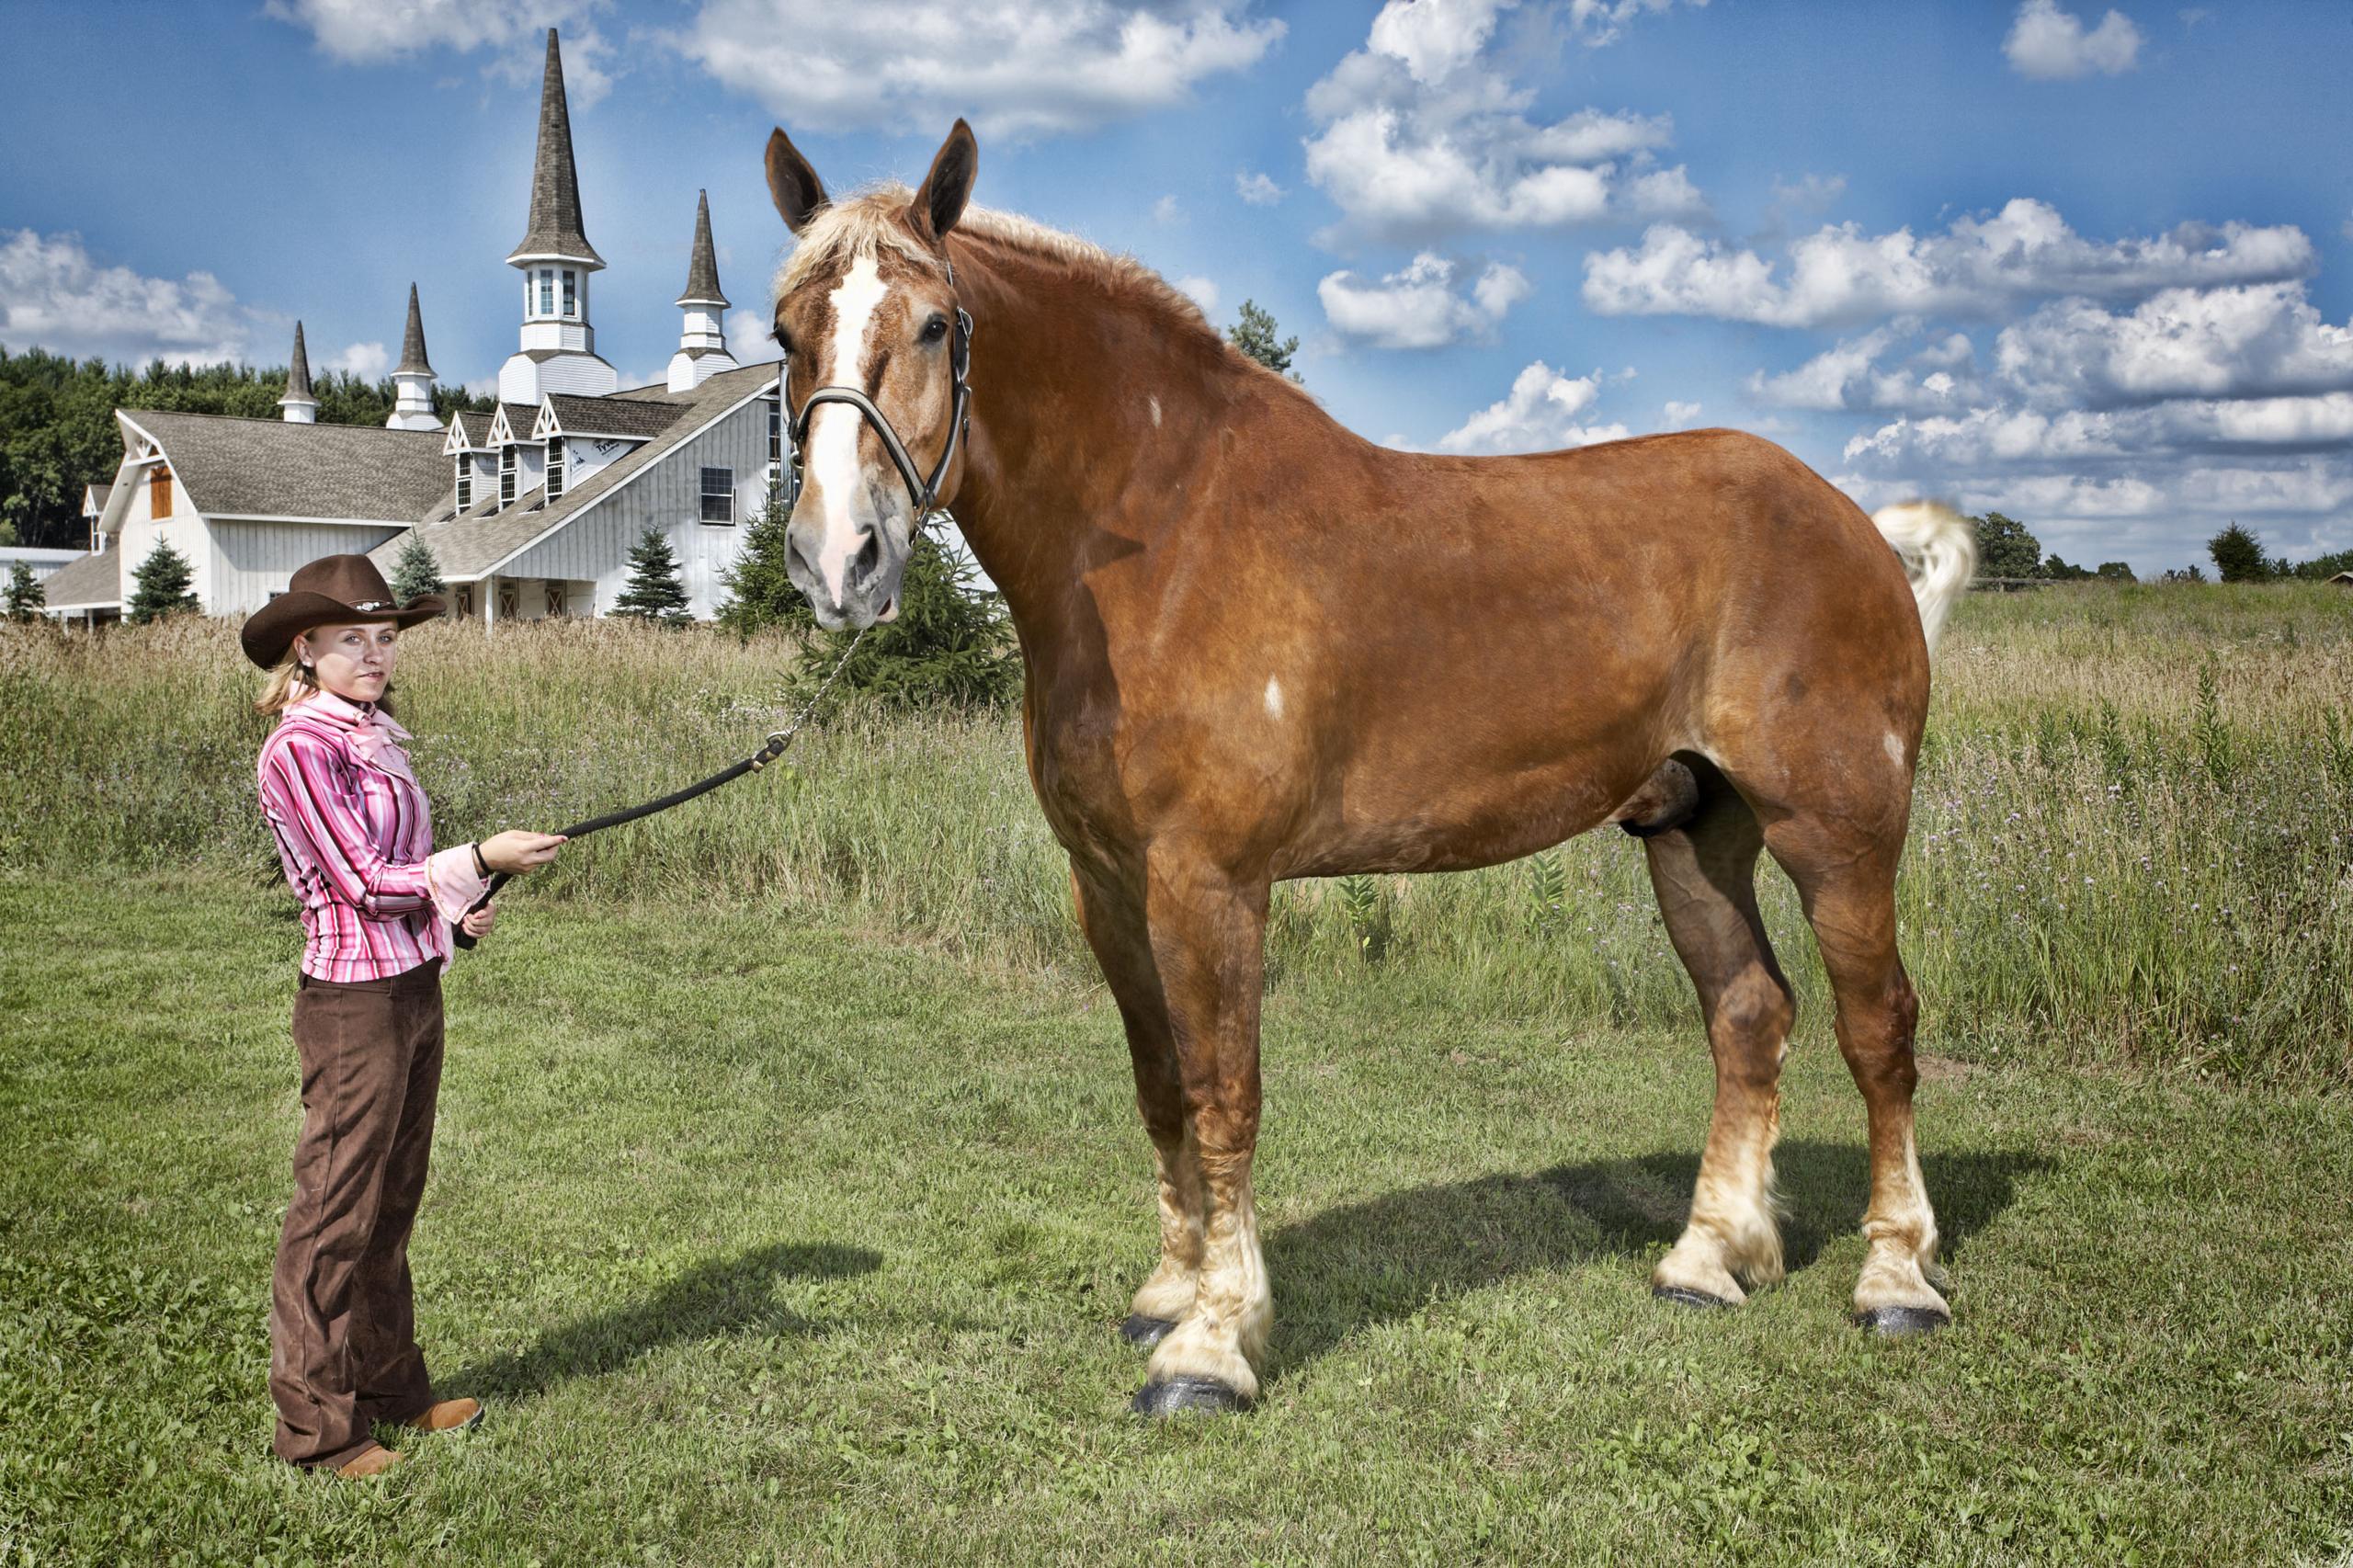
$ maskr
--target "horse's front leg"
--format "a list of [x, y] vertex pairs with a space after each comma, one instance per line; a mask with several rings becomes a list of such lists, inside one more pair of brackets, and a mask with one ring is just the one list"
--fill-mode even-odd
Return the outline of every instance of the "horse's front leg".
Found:
[[1161, 1263], [1137, 1293], [1125, 1331], [1136, 1342], [1157, 1346], [1136, 1411], [1159, 1415], [1190, 1408], [1232, 1409], [1249, 1403], [1258, 1392], [1256, 1369], [1271, 1322], [1271, 1299], [1257, 1236], [1250, 1178], [1259, 1112], [1258, 1030], [1267, 885], [1239, 882], [1199, 857], [1155, 852], [1124, 867], [1074, 867], [1074, 883], [1083, 924], [1121, 1010], [1131, 1047], [1141, 1111], [1158, 1154], [1162, 1241]]

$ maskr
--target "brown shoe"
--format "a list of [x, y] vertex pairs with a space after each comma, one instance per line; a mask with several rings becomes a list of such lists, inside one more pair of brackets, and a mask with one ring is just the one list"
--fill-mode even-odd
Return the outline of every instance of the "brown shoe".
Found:
[[381, 1476], [403, 1461], [399, 1453], [378, 1445], [369, 1448], [335, 1470], [336, 1476], [347, 1479], [363, 1479]]
[[443, 1432], [471, 1428], [482, 1420], [484, 1409], [479, 1401], [470, 1398], [460, 1398], [438, 1402], [405, 1424], [410, 1427], [429, 1432]]

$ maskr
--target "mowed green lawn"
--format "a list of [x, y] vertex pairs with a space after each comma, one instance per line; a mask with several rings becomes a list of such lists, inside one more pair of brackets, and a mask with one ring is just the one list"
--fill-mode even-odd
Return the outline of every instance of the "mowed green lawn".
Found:
[[1650, 1300], [1645, 1271], [1678, 1227], [1706, 1116], [1711, 1075], [1698, 1028], [1580, 1031], [1435, 1008], [1388, 971], [1287, 981], [1268, 1000], [1259, 1202], [1279, 1313], [1264, 1403], [1246, 1417], [1144, 1426], [1125, 1412], [1143, 1367], [1113, 1333], [1155, 1244], [1147, 1153], [1109, 1001], [1066, 972], [1028, 975], [841, 928], [798, 928], [757, 906], [632, 908], [510, 898], [506, 926], [449, 976], [451, 1031], [433, 1181], [413, 1249], [424, 1335], [443, 1387], [491, 1403], [475, 1434], [394, 1439], [411, 1462], [377, 1486], [300, 1476], [271, 1458], [264, 1303], [299, 1110], [287, 1017], [298, 932], [288, 898], [233, 882], [96, 876], [0, 880], [0, 1562], [2341, 1562], [2353, 1543], [2353, 1121], [2336, 1094], [2208, 1086], [2183, 1077], [1950, 1064], [1937, 1042], [1967, 1035], [1967, 998], [1928, 997], [1920, 1141], [1953, 1272], [1957, 1326], [1927, 1341], [1881, 1343], [1846, 1324], [1865, 1184], [1860, 1107], [1817, 1014], [1791, 1052], [1780, 1162], [1794, 1272], [1738, 1312], [1690, 1313]]

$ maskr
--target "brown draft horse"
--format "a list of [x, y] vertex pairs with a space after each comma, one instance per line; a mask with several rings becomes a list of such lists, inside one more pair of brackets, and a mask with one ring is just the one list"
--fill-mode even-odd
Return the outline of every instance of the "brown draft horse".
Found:
[[[1138, 1412], [1247, 1405], [1273, 1314], [1253, 1206], [1264, 926], [1274, 880], [1488, 867], [1615, 820], [1640, 834], [1670, 937], [1699, 993], [1717, 1070], [1715, 1107], [1686, 1231], [1653, 1276], [1660, 1297], [1728, 1306], [1784, 1272], [1771, 1188], [1779, 1071], [1794, 1007], [1754, 898], [1760, 848], [1794, 880], [1835, 990], [1836, 1039], [1869, 1108], [1870, 1187], [1858, 1318], [1885, 1333], [1916, 1332], [1949, 1321], [1913, 1130], [1915, 994], [1896, 950], [1893, 889], [1929, 691], [1929, 640], [1974, 567], [1970, 531], [1949, 509], [1915, 504], [1871, 517], [1782, 449], [1727, 429], [1662, 435], [1546, 454], [1470, 459], [1386, 450], [1340, 427], [1305, 392], [1233, 350], [1185, 299], [1140, 265], [1023, 220], [968, 207], [978, 149], [960, 120], [916, 192], [889, 187], [835, 203], [780, 129], [767, 145], [767, 176], [796, 244], [776, 283], [775, 330], [790, 363], [788, 418], [807, 408], [804, 484], [790, 520], [791, 574], [829, 629], [892, 616], [921, 473], [946, 460], [938, 493], [1008, 604], [1026, 665], [1025, 737], [1035, 794], [1070, 860], [1078, 915], [1124, 1020], [1142, 1119], [1157, 1153], [1161, 1254], [1122, 1332], [1154, 1349]], [[972, 420], [961, 451], [949, 444], [963, 309], [969, 312]], [[912, 470], [886, 451], [883, 424], [903, 436]]]

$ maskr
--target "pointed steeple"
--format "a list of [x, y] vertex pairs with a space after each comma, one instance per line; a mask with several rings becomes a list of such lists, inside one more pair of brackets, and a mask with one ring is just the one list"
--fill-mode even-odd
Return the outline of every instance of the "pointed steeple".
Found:
[[684, 313], [680, 346], [667, 368], [666, 385], [670, 392], [688, 392], [717, 372], [738, 368], [727, 348], [721, 312], [730, 305], [719, 286], [706, 192], [699, 192], [698, 212], [686, 291], [676, 302]]
[[284, 421], [291, 423], [315, 423], [317, 402], [313, 391], [301, 323], [297, 321], [286, 392], [280, 402]]
[[549, 28], [528, 233], [507, 259], [511, 265], [527, 257], [555, 257], [572, 259], [593, 268], [605, 265], [585, 236], [556, 28]]
[[699, 191], [699, 204], [688, 274], [684, 292], [675, 303], [682, 307], [695, 303], [703, 303], [726, 308], [730, 303], [722, 291], [717, 274], [714, 248], [710, 227], [707, 191]]
[[435, 374], [427, 359], [416, 284], [412, 282], [401, 359], [393, 373], [397, 375], [415, 373], [430, 378]]

